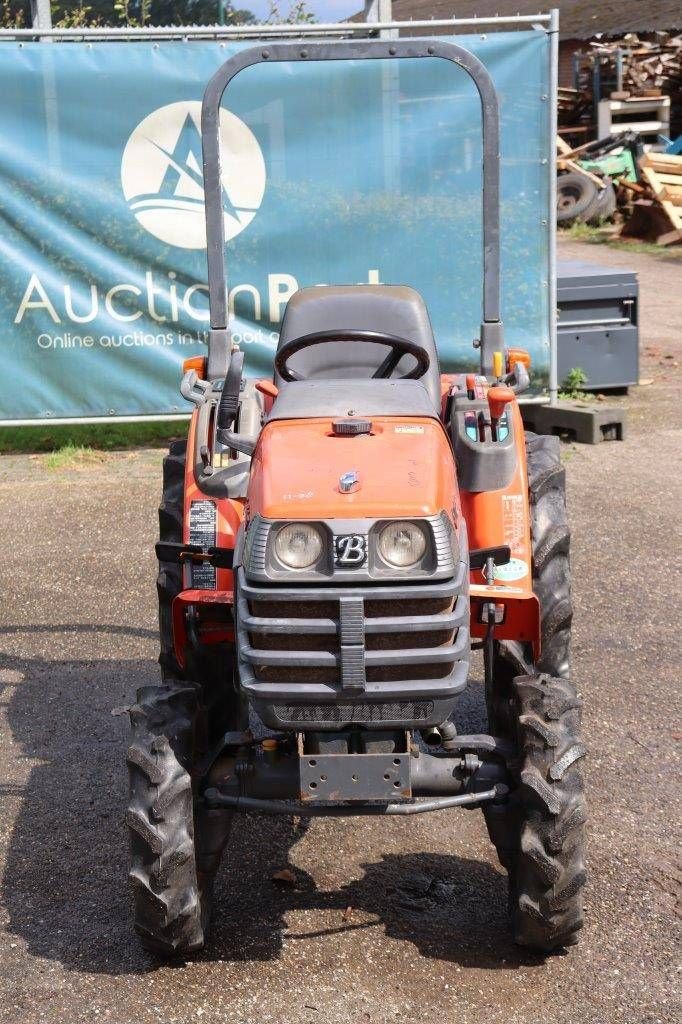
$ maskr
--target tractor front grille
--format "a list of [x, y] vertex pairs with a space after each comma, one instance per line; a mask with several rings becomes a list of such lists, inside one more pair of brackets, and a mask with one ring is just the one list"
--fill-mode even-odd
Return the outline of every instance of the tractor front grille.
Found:
[[288, 722], [417, 721], [431, 717], [430, 696], [449, 697], [463, 689], [468, 671], [469, 650], [467, 565], [460, 562], [458, 575], [450, 580], [399, 585], [365, 583], [361, 586], [253, 584], [247, 581], [242, 568], [237, 573], [237, 623], [242, 687], [249, 695], [270, 705], [275, 719]]
[[341, 728], [357, 723], [365, 725], [378, 723], [425, 722], [433, 716], [434, 701], [404, 701], [402, 702], [368, 702], [317, 704], [288, 704], [274, 703], [273, 708], [274, 714], [279, 722], [288, 726], [293, 723], [302, 727], [310, 725], [323, 725]]

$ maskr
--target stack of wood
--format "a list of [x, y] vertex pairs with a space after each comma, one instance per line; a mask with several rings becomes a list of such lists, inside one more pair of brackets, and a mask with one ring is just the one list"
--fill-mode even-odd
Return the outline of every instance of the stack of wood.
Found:
[[682, 107], [682, 34], [675, 35], [664, 32], [657, 32], [645, 39], [631, 32], [620, 39], [592, 41], [590, 46], [593, 57], [599, 60], [602, 67], [602, 79], [606, 69], [609, 73], [608, 78], [617, 79], [617, 51], [621, 52], [622, 68], [621, 89], [610, 97], [616, 99], [626, 99], [632, 97], [652, 97], [669, 94], [673, 111], [678, 110], [676, 127], [679, 131]]
[[670, 245], [682, 242], [682, 156], [651, 152], [640, 156], [641, 181], [637, 183], [628, 183], [627, 187], [635, 193], [631, 216], [624, 224], [621, 230], [621, 237], [637, 238], [655, 241], [661, 245]]
[[571, 126], [574, 131], [576, 127], [590, 124], [593, 116], [591, 96], [589, 92], [559, 85], [558, 92], [558, 119], [560, 125]]

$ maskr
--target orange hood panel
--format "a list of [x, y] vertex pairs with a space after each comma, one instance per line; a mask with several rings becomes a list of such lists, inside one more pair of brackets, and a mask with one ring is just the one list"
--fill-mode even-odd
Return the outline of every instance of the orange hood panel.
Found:
[[[264, 427], [252, 463], [248, 502], [248, 517], [257, 513], [268, 519], [306, 519], [418, 517], [435, 515], [444, 510], [458, 518], [459, 508], [453, 456], [447, 436], [438, 420], [426, 418], [372, 418], [372, 434], [338, 438], [332, 434], [331, 419], [313, 419], [274, 421]], [[359, 487], [352, 493], [339, 492], [339, 477], [351, 470], [359, 474]]]

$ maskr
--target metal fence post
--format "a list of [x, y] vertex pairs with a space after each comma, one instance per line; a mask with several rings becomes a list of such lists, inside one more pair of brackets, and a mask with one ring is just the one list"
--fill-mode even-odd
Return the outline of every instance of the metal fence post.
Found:
[[52, 30], [52, 24], [50, 0], [31, 0], [31, 21], [33, 28], [44, 30]]
[[548, 264], [549, 344], [550, 361], [549, 370], [549, 384], [550, 404], [555, 405], [558, 400], [557, 312], [557, 235], [556, 218], [557, 196], [556, 138], [557, 134], [558, 100], [559, 10], [555, 8], [550, 11], [549, 38], [549, 95], [548, 99], [549, 141], [548, 167], [549, 179], [549, 215], [548, 232], [549, 256]]

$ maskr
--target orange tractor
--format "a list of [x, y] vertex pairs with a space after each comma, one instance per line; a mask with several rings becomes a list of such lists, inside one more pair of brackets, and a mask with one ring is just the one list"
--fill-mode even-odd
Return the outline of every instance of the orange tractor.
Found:
[[[187, 441], [173, 443], [165, 461], [158, 555], [162, 685], [141, 688], [131, 712], [129, 825], [136, 929], [145, 947], [163, 956], [185, 955], [205, 944], [213, 880], [235, 818], [242, 812], [300, 816], [409, 815], [460, 807], [480, 807], [508, 879], [515, 941], [549, 954], [573, 943], [582, 924], [584, 796], [581, 777], [580, 702], [567, 676], [571, 610], [565, 491], [557, 439], [525, 434], [516, 395], [528, 385], [528, 356], [504, 349], [499, 307], [499, 138], [497, 97], [490, 77], [476, 57], [451, 41], [285, 42], [242, 51], [217, 71], [204, 96], [202, 122], [211, 328], [207, 356], [186, 363], [181, 391], [195, 406]], [[483, 316], [479, 340], [481, 373], [441, 375], [436, 344], [423, 298], [406, 286], [321, 286], [297, 291], [285, 310], [271, 380], [245, 379], [242, 353], [232, 345], [228, 323], [218, 116], [225, 87], [240, 70], [261, 61], [426, 58], [450, 59], [469, 74], [480, 92], [483, 118]], [[489, 734], [461, 735], [456, 726], [457, 700], [469, 678], [471, 650], [482, 650]]]

